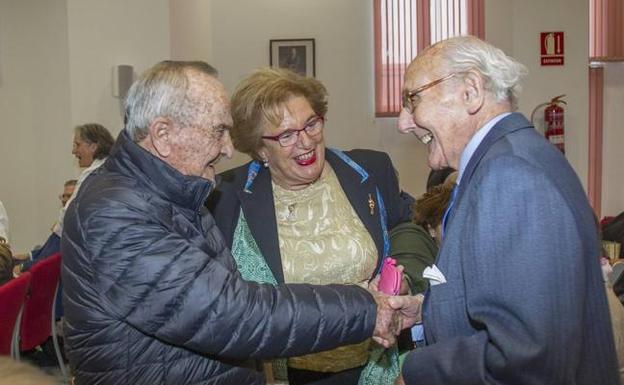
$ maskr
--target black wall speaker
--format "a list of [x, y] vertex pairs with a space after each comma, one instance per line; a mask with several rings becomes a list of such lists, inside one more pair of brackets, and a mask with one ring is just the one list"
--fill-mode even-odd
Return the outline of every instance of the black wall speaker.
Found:
[[127, 93], [134, 80], [133, 71], [133, 67], [130, 65], [118, 65], [113, 67], [113, 96], [114, 96], [123, 100]]

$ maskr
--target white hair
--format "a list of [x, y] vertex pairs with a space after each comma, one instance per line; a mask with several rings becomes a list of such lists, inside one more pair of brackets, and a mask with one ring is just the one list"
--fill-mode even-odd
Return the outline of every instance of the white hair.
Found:
[[473, 70], [481, 74], [485, 81], [485, 89], [492, 93], [495, 99], [500, 102], [506, 101], [510, 103], [513, 110], [517, 109], [518, 98], [521, 91], [520, 81], [528, 74], [527, 67], [507, 55], [500, 49], [484, 41], [472, 36], [459, 36], [442, 41], [429, 48], [434, 49], [436, 45], [441, 45], [438, 47], [440, 56], [451, 72], [458, 73], [463, 73]]
[[184, 126], [188, 126], [195, 121], [196, 115], [194, 107], [188, 98], [187, 91], [189, 86], [188, 71], [195, 70], [213, 77], [217, 77], [217, 71], [207, 63], [196, 61], [163, 61], [146, 71], [132, 86], [129, 90], [124, 103], [125, 111], [125, 129], [134, 142], [138, 142], [144, 139], [148, 133], [148, 128], [152, 121], [159, 117], [167, 117]]

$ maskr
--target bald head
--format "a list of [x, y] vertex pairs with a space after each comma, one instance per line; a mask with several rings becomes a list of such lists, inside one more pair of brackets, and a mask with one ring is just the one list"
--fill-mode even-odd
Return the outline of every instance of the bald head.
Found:
[[484, 90], [491, 94], [495, 102], [504, 103], [509, 103], [511, 109], [516, 110], [521, 87], [520, 82], [528, 72], [525, 66], [506, 54], [498, 48], [484, 41], [473, 36], [461, 36], [444, 40], [426, 48], [411, 62], [406, 71], [406, 78], [414, 76], [417, 72], [422, 71], [434, 72], [439, 75], [450, 73], [464, 74], [471, 71], [478, 74], [484, 81]]
[[407, 67], [403, 88], [405, 107], [401, 113], [398, 124], [399, 131], [416, 135], [427, 147], [429, 167], [439, 169], [446, 167], [458, 168], [462, 152], [471, 139], [484, 124], [496, 116], [515, 109], [520, 88], [520, 80], [526, 73], [525, 67], [506, 55], [499, 49], [475, 37], [466, 36], [448, 39], [435, 44], [422, 51]]

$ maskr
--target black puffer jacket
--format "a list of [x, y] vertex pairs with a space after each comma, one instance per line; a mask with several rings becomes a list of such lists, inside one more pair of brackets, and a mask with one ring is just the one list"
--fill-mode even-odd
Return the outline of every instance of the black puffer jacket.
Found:
[[212, 186], [202, 178], [184, 176], [131, 141], [123, 130], [107, 162], [84, 182], [77, 197], [67, 210], [62, 241], [66, 345], [78, 385], [115, 384], [149, 385], [164, 384], [264, 384], [263, 374], [239, 364], [246, 358], [266, 358], [295, 355], [332, 348], [340, 344], [357, 342], [371, 336], [377, 311], [371, 296], [359, 287], [293, 285], [276, 287], [245, 282], [236, 270], [234, 262], [211, 216], [203, 211], [202, 205]]

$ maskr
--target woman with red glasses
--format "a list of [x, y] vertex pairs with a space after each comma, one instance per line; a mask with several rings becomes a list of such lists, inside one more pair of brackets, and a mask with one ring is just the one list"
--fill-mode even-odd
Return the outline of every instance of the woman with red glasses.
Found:
[[[351, 284], [366, 285], [377, 273], [390, 248], [388, 231], [400, 223], [410, 221], [410, 197], [400, 191], [395, 171], [387, 154], [370, 150], [342, 151], [326, 148], [324, 138], [327, 92], [319, 81], [285, 70], [265, 68], [257, 71], [240, 83], [232, 99], [233, 126], [230, 133], [235, 148], [251, 157], [251, 162], [222, 174], [220, 183], [208, 203], [245, 279], [273, 283]], [[332, 350], [284, 360], [272, 369], [277, 378], [288, 378], [290, 384], [356, 384], [370, 356], [371, 340]], [[405, 273], [403, 285], [404, 294], [409, 291], [409, 283]], [[411, 276], [422, 277], [421, 273], [411, 272]], [[422, 269], [433, 260], [422, 263]], [[332, 312], [336, 310], [327, 308], [322, 311]]]

